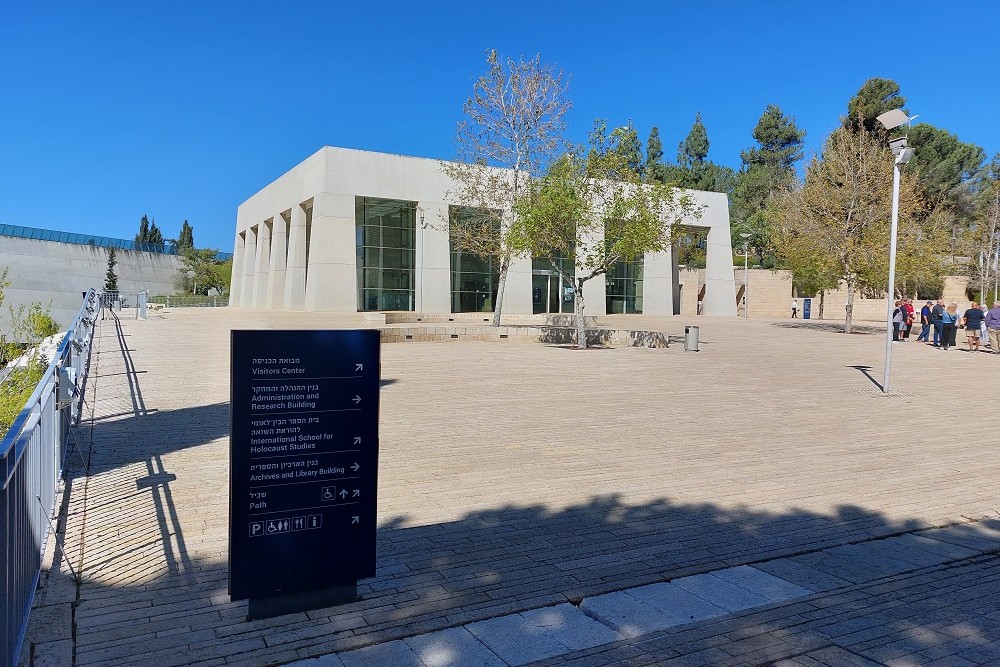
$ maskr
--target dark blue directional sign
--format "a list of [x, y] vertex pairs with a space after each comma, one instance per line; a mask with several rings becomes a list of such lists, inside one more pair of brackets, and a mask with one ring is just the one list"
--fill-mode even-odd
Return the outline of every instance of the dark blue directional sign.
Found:
[[233, 600], [265, 598], [353, 584], [359, 579], [375, 575], [375, 557], [380, 359], [379, 332], [374, 330], [288, 331], [233, 331], [231, 355], [230, 531], [230, 594]]

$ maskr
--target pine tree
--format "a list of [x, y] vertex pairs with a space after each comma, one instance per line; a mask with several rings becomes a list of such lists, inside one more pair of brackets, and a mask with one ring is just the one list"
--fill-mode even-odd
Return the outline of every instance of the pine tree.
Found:
[[853, 132], [857, 132], [863, 126], [866, 131], [873, 132], [882, 135], [885, 131], [883, 127], [877, 120], [877, 116], [887, 111], [903, 108], [907, 99], [900, 95], [900, 87], [894, 80], [875, 77], [867, 80], [855, 95], [849, 102], [847, 115], [843, 120], [843, 126]]
[[104, 287], [104, 292], [116, 292], [118, 289], [118, 277], [114, 270], [117, 263], [116, 254], [116, 249], [112, 247], [109, 251], [108, 259], [108, 263], [106, 275], [106, 281]]
[[645, 167], [642, 152], [642, 147], [636, 131], [630, 120], [628, 125], [617, 129], [613, 133], [617, 143], [617, 148], [623, 157], [624, 163], [633, 173], [639, 176], [643, 176]]
[[177, 246], [179, 251], [194, 249], [193, 229], [186, 219], [184, 220], [182, 226], [178, 239]]

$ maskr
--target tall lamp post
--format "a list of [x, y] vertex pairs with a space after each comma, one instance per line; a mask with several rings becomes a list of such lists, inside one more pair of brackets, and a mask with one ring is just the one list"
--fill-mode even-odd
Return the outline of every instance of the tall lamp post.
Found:
[[744, 308], [744, 319], [748, 320], [748, 305], [749, 301], [748, 296], [749, 287], [748, 274], [748, 249], [749, 239], [753, 236], [749, 233], [744, 232], [740, 234], [744, 241], [744, 290], [743, 294]]
[[[897, 240], [900, 179], [901, 169], [913, 156], [913, 149], [907, 147], [907, 138], [906, 136], [890, 140], [889, 145], [894, 157], [893, 188], [890, 239], [889, 268], [886, 303], [887, 311], [887, 320], [884, 374], [882, 387], [883, 393], [888, 394], [890, 387], [890, 381], [893, 329], [895, 325], [893, 319], [895, 268]], [[889, 131], [911, 121], [911, 117], [898, 108], [879, 115], [876, 119]]]

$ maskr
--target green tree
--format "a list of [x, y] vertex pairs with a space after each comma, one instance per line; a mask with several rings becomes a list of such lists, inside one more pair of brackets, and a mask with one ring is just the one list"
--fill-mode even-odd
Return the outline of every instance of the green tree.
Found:
[[679, 145], [676, 165], [667, 166], [664, 181], [686, 188], [731, 194], [736, 182], [735, 172], [729, 167], [718, 165], [708, 160], [709, 144], [707, 132], [699, 113], [687, 137]]
[[150, 221], [145, 213], [140, 220], [139, 231], [135, 238], [136, 247], [141, 249], [145, 244], [149, 243], [150, 227]]
[[105, 283], [104, 288], [104, 292], [117, 292], [118, 288], [118, 277], [115, 268], [117, 264], [116, 249], [112, 247], [109, 250]]
[[[891, 207], [894, 160], [881, 135], [869, 132], [862, 126], [855, 132], [838, 128], [826, 141], [821, 155], [813, 158], [807, 168], [804, 186], [787, 191], [778, 198], [772, 209], [776, 248], [785, 266], [805, 266], [795, 280], [824, 282], [834, 267], [847, 290], [845, 333], [851, 333], [854, 297], [860, 288], [876, 293], [885, 286], [888, 270], [888, 252], [889, 214]], [[919, 221], [918, 211], [921, 205], [914, 175], [904, 172], [901, 181], [899, 204], [900, 240], [921, 235], [910, 233]], [[905, 256], [909, 248], [901, 244], [898, 254]]]
[[649, 181], [662, 183], [666, 181], [666, 166], [663, 162], [663, 147], [658, 128], [654, 126], [651, 130], [647, 141], [646, 156], [646, 160], [644, 172], [645, 177]]
[[186, 249], [180, 252], [182, 267], [178, 269], [173, 282], [176, 289], [182, 294], [192, 294], [207, 295], [209, 290], [214, 288], [221, 294], [227, 294], [230, 286], [231, 260], [221, 261], [217, 259], [218, 251], [211, 249]]
[[147, 246], [148, 250], [156, 252], [162, 252], [164, 245], [164, 238], [161, 231], [156, 224], [154, 220], [150, 225]]
[[[448, 218], [441, 223], [450, 226], [449, 232], [456, 249], [481, 256], [494, 256], [497, 260], [499, 273], [493, 325], [499, 327], [506, 279], [511, 262], [519, 251], [512, 242], [511, 233], [514, 207], [528, 187], [532, 177], [544, 172], [545, 168], [564, 148], [565, 115], [572, 105], [566, 97], [568, 78], [563, 71], [541, 61], [540, 54], [529, 60], [502, 60], [494, 49], [487, 52], [488, 71], [474, 82], [472, 94], [464, 104], [466, 119], [459, 123], [457, 137], [458, 161], [442, 163], [442, 169], [454, 184], [448, 198], [461, 202], [471, 210], [483, 212], [479, 224], [452, 226]], [[500, 216], [501, 225], [492, 224]]]
[[193, 229], [186, 219], [182, 222], [182, 226], [178, 237], [177, 246], [179, 252], [188, 249], [193, 249], [194, 247]]
[[900, 95], [900, 86], [893, 80], [875, 77], [867, 80], [849, 102], [847, 114], [843, 119], [843, 127], [852, 132], [856, 132], [863, 128], [867, 131], [881, 136], [886, 132], [877, 120], [877, 116], [887, 111], [903, 108], [907, 99]]
[[[632, 168], [632, 151], [620, 132], [608, 134], [605, 123], [598, 121], [591, 135], [589, 151], [585, 155], [579, 150], [564, 155], [554, 163], [542, 178], [532, 182], [531, 187], [518, 203], [512, 237], [518, 250], [537, 258], [546, 258], [559, 274], [563, 285], [572, 285], [574, 292], [577, 347], [586, 348], [584, 284], [603, 274], [615, 263], [633, 261], [648, 252], [662, 252], [670, 245], [672, 230], [684, 218], [701, 214], [687, 195], [661, 183], [647, 184]], [[573, 276], [564, 272], [562, 260], [569, 258], [576, 269]]]
[[630, 120], [627, 125], [613, 130], [613, 134], [621, 152], [622, 158], [631, 172], [641, 177], [644, 176], [645, 168], [645, 164], [642, 153], [642, 147], [637, 133]]
[[802, 157], [805, 132], [797, 127], [793, 118], [785, 115], [777, 105], [768, 105], [751, 134], [758, 144], [740, 153], [743, 165], [733, 192], [731, 216], [734, 222], [732, 226], [732, 240], [734, 248], [742, 245], [742, 233], [750, 233], [749, 245], [762, 264], [767, 256], [773, 254], [772, 233], [765, 210], [768, 199], [773, 193], [791, 186], [795, 179], [794, 165]]

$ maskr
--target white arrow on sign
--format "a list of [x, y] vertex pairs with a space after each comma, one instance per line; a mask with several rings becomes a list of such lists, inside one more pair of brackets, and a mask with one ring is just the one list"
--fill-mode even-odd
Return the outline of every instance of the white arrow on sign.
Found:
[[354, 516], [352, 516], [352, 524], [358, 524], [359, 522], [360, 517], [356, 515]]
[[357, 472], [361, 466], [356, 462], [351, 466], [353, 471]]
[[356, 436], [355, 438], [354, 436], [354, 444], [356, 445], [360, 445], [361, 443], [361, 438], [360, 436]]
[[346, 498], [348, 494], [347, 490], [342, 490], [340, 493], [340, 494], [342, 498]]
[[362, 371], [363, 369], [363, 364], [357, 362], [355, 371]]
[[359, 497], [360, 493], [360, 490], [356, 489], [354, 489], [352, 495], [352, 497]]
[[355, 403], [355, 404], [359, 404], [361, 400], [361, 397], [357, 395], [352, 399]]

